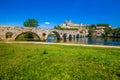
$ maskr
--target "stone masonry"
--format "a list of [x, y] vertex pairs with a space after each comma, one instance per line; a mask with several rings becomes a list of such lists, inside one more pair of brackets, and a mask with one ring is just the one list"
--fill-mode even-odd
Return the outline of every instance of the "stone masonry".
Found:
[[[71, 34], [73, 38], [74, 37], [78, 35], [82, 37], [85, 35], [83, 34], [82, 34], [77, 30], [72, 31], [74, 30], [64, 30], [50, 29], [37, 28], [23, 27], [8, 26], [7, 27], [5, 26], [0, 26], [0, 39], [3, 40], [14, 40], [21, 34], [28, 32], [30, 32], [37, 35], [40, 40], [46, 40], [48, 36], [51, 32], [55, 33], [57, 36], [57, 37], [62, 39], [64, 34], [65, 36], [66, 34], [66, 38], [68, 38]], [[6, 37], [6, 33], [9, 32], [13, 33], [11, 34], [13, 35], [9, 38]]]

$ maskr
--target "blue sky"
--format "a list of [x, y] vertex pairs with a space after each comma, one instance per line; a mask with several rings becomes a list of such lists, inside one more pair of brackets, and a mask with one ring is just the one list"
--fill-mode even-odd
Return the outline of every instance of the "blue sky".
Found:
[[119, 26], [120, 28], [120, 0], [0, 0], [0, 24], [4, 25], [8, 25], [23, 26], [23, 22], [29, 18], [34, 18], [39, 21], [39, 23], [40, 27], [47, 28], [51, 28], [55, 25], [61, 24], [62, 23], [66, 20], [72, 20], [73, 23], [93, 24], [102, 23], [108, 23], [113, 26]]

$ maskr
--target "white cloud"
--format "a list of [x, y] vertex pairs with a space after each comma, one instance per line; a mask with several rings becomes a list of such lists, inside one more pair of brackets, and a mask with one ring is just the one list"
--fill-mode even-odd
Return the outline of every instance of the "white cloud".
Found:
[[45, 22], [46, 25], [47, 23], [47, 25], [51, 23], [49, 22]]

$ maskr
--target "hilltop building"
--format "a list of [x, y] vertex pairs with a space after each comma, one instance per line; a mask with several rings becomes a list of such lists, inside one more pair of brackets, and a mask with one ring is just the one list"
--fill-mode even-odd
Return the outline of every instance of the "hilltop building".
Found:
[[62, 24], [58, 25], [62, 28], [65, 28], [74, 29], [72, 28], [77, 29], [82, 33], [84, 33], [87, 37], [88, 33], [88, 28], [87, 30], [86, 26], [91, 26], [87, 24], [88, 25], [83, 25], [82, 23], [78, 24], [75, 24], [73, 23], [69, 20], [66, 21]]
[[86, 25], [81, 24], [83, 23], [77, 24], [75, 24], [70, 21], [72, 20], [68, 20], [66, 21], [62, 24], [58, 25], [62, 28], [78, 28], [78, 29], [86, 26], [90, 26], [88, 24]]
[[105, 33], [104, 29], [98, 29], [100, 30], [96, 30], [93, 32], [93, 36], [103, 36], [101, 35]]

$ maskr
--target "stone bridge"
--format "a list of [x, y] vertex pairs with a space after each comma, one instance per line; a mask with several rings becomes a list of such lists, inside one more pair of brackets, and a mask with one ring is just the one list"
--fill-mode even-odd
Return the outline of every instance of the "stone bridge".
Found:
[[[21, 27], [7, 26], [9, 27], [0, 26], [0, 40], [14, 40], [20, 35], [24, 33], [29, 33], [27, 32], [35, 34], [40, 40], [46, 40], [49, 34], [51, 33], [55, 33], [57, 37], [57, 38], [61, 39], [65, 36], [66, 38], [70, 38], [68, 37], [72, 36], [70, 37], [75, 38], [77, 36], [82, 37], [86, 35], [80, 33], [80, 31], [76, 30], [64, 30], [50, 29], [36, 28], [25, 27]], [[11, 37], [8, 38], [6, 35], [8, 34], [6, 33], [11, 33], [12, 34]]]

